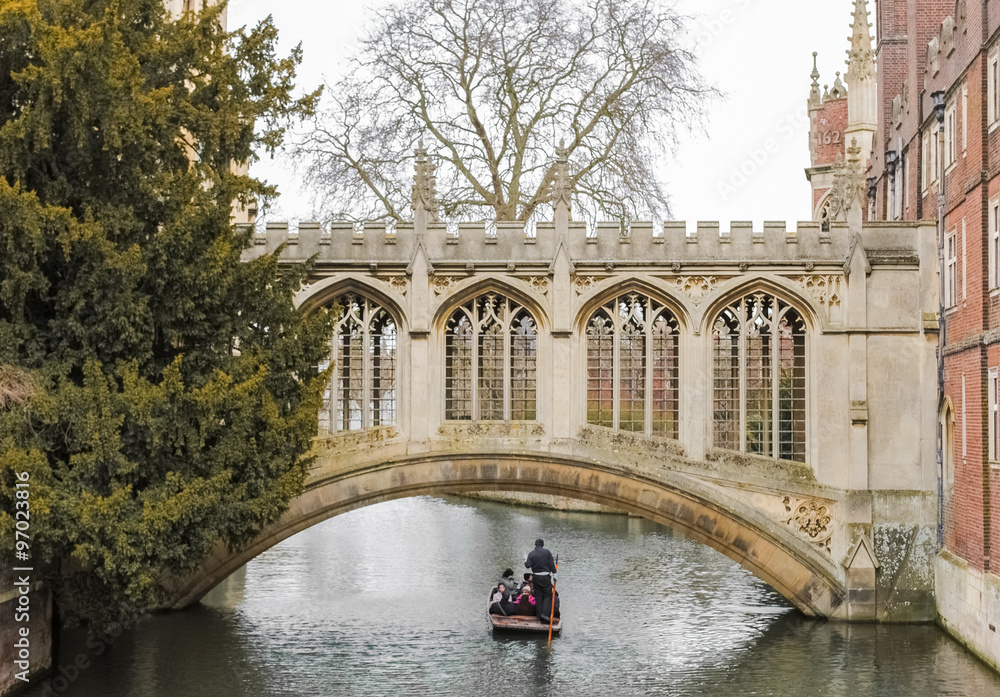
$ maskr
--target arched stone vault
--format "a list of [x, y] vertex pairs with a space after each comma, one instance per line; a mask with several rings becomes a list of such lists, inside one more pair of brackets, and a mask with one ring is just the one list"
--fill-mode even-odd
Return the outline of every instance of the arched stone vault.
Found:
[[169, 607], [181, 608], [196, 602], [223, 579], [262, 552], [294, 534], [344, 512], [385, 501], [411, 496], [483, 490], [503, 490], [555, 494], [601, 503], [666, 525], [684, 536], [709, 545], [761, 578], [808, 616], [835, 617], [842, 615], [846, 592], [833, 564], [809, 545], [751, 509], [731, 500], [725, 502], [719, 492], [667, 470], [658, 478], [585, 460], [577, 460], [543, 454], [458, 454], [421, 456], [356, 467], [338, 473], [314, 472], [304, 493], [293, 501], [288, 512], [250, 545], [234, 552], [219, 548], [193, 576], [183, 581], [173, 580], [168, 586], [171, 597]]

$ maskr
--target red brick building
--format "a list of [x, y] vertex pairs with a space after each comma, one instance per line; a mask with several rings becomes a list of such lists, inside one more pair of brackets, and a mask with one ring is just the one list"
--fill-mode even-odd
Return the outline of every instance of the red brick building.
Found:
[[[942, 624], [994, 666], [1000, 665], [1000, 642], [995, 627], [1000, 624], [1000, 519], [991, 513], [1000, 503], [1000, 269], [1000, 0], [879, 0], [876, 4], [875, 61], [877, 68], [876, 120], [868, 168], [869, 218], [873, 220], [937, 220], [941, 283], [939, 382], [941, 391], [939, 450], [940, 553], [936, 573], [937, 601]], [[849, 57], [854, 61], [862, 25], [867, 25], [865, 0], [855, 0], [854, 37]], [[848, 122], [856, 120], [849, 103]]]

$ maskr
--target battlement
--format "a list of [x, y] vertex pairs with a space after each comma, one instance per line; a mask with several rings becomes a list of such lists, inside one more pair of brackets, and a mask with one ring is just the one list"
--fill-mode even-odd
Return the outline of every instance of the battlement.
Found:
[[[685, 263], [844, 263], [850, 244], [847, 223], [834, 223], [825, 231], [818, 222], [799, 222], [792, 230], [783, 222], [766, 221], [759, 230], [749, 222], [734, 222], [725, 230], [715, 221], [699, 221], [693, 225], [682, 221], [668, 221], [656, 226], [651, 222], [636, 221], [623, 230], [617, 222], [600, 222], [590, 228], [584, 222], [570, 221], [560, 226], [552, 222], [540, 222], [532, 229], [519, 222], [429, 223], [421, 230], [410, 222], [389, 227], [383, 222], [370, 222], [360, 225], [337, 222], [325, 227], [315, 222], [301, 222], [295, 228], [284, 222], [272, 222], [256, 227], [248, 258], [272, 252], [284, 243], [283, 261], [303, 261], [315, 255], [320, 262], [394, 264], [407, 264], [413, 257], [419, 243], [433, 263], [461, 262], [486, 264], [551, 263], [561, 243], [574, 263], [612, 263], [630, 265]], [[863, 231], [864, 247], [898, 252], [916, 251], [918, 242], [912, 226], [866, 225]]]

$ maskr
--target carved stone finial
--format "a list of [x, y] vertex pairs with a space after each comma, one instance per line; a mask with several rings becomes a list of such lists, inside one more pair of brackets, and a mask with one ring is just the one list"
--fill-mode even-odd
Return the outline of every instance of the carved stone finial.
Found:
[[569, 148], [564, 147], [564, 140], [560, 140], [560, 145], [556, 149], [556, 163], [554, 169], [554, 176], [551, 188], [551, 202], [554, 208], [561, 206], [565, 206], [567, 210], [571, 210], [571, 200], [573, 192], [573, 184], [569, 172]]
[[817, 67], [817, 60], [818, 52], [813, 51], [813, 68], [810, 75], [812, 82], [808, 102], [809, 108], [818, 108], [821, 104], [822, 99], [819, 88], [819, 81], [820, 74]]
[[847, 51], [848, 57], [848, 67], [847, 78], [849, 82], [871, 79], [875, 80], [875, 68], [874, 53], [872, 49], [871, 25], [868, 21], [869, 13], [867, 7], [867, 0], [855, 0], [855, 4], [852, 25], [851, 48]]
[[856, 138], [852, 138], [851, 146], [846, 149], [847, 155], [846, 162], [841, 155], [833, 168], [834, 179], [830, 194], [830, 220], [845, 221], [852, 205], [856, 203], [863, 205], [867, 192], [867, 181], [860, 160], [861, 149]]
[[835, 81], [833, 86], [829, 93], [831, 99], [835, 99], [844, 98], [847, 94], [847, 90], [841, 79], [840, 72], [837, 72]]
[[439, 202], [436, 196], [436, 179], [435, 172], [436, 168], [424, 147], [423, 141], [421, 139], [415, 152], [415, 170], [412, 194], [412, 207], [413, 211], [424, 210], [428, 213], [428, 219], [432, 222], [438, 221]]

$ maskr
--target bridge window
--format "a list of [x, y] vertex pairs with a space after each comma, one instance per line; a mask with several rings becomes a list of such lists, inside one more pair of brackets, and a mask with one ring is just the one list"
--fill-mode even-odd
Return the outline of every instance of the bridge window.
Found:
[[723, 310], [713, 325], [713, 375], [714, 443], [716, 447], [800, 462], [805, 462], [805, 327], [801, 314], [775, 296], [761, 292], [746, 296]]
[[617, 298], [596, 310], [588, 322], [586, 333], [587, 357], [587, 421], [591, 424], [676, 439], [678, 435], [678, 324], [674, 315], [661, 304], [646, 295], [632, 293]]
[[446, 420], [536, 420], [536, 385], [537, 327], [530, 313], [509, 299], [489, 292], [458, 308], [447, 322], [445, 379]]
[[390, 313], [373, 301], [357, 295], [344, 295], [336, 300], [334, 306], [339, 312], [340, 317], [333, 342], [333, 358], [335, 362], [335, 373], [324, 397], [324, 405], [320, 415], [320, 428], [328, 432], [361, 430], [367, 428], [395, 423], [396, 411], [396, 393], [397, 325]]

